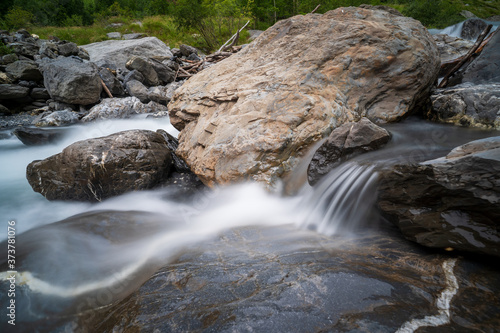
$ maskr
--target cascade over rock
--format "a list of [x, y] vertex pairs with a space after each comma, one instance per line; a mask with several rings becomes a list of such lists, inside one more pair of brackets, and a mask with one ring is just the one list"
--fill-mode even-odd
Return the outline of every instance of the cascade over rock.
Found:
[[274, 185], [277, 179], [284, 177], [297, 163], [298, 159], [316, 142], [329, 135], [332, 130], [348, 121], [356, 121], [365, 116], [375, 122], [391, 122], [405, 117], [428, 91], [439, 70], [439, 55], [434, 41], [426, 29], [416, 20], [384, 11], [350, 7], [319, 14], [297, 16], [278, 22], [238, 53], [189, 79], [174, 95], [168, 107], [172, 124], [180, 131], [178, 153], [206, 185], [221, 184], [251, 179]]
[[390, 140], [391, 136], [388, 131], [374, 124], [366, 118], [362, 118], [359, 122], [349, 122], [344, 124], [333, 131], [328, 138], [318, 149], [314, 154], [307, 171], [309, 184], [314, 185], [322, 177], [341, 163], [348, 159], [360, 154], [378, 149], [384, 145]]
[[171, 154], [162, 135], [148, 130], [130, 130], [117, 133], [104, 137], [75, 142], [66, 148], [60, 153], [42, 160], [37, 160], [30, 163], [27, 168], [27, 178], [34, 191], [39, 192], [50, 200], [99, 201], [106, 198], [131, 191], [151, 188], [167, 178], [172, 164]]
[[397, 165], [388, 171], [383, 172], [380, 183], [379, 208], [399, 227], [406, 238], [426, 246], [437, 248], [451, 248], [478, 253], [500, 256], [500, 137], [493, 137], [470, 142], [456, 148], [444, 157], [414, 165]]

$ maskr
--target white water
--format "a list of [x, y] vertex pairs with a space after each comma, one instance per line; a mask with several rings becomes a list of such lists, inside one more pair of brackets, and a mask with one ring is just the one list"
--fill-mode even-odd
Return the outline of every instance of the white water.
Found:
[[[465, 21], [464, 21], [448, 27], [447, 27], [443, 29], [429, 29], [430, 34], [445, 34], [453, 37], [457, 37], [461, 38], [461, 34], [463, 26], [463, 25]], [[488, 24], [492, 24], [492, 27], [491, 32], [495, 31], [498, 27], [500, 24], [500, 22], [488, 21], [484, 21]]]
[[[359, 224], [366, 222], [375, 199], [376, 174], [371, 166], [365, 164], [347, 163], [333, 171], [313, 189], [306, 185], [297, 195], [289, 197], [267, 192], [255, 183], [235, 185], [200, 193], [189, 201], [172, 200], [171, 188], [130, 193], [95, 204], [83, 203], [51, 202], [32, 191], [24, 176], [26, 167], [32, 160], [44, 158], [59, 152], [70, 143], [87, 138], [102, 136], [124, 130], [137, 128], [155, 130], [161, 128], [177, 135], [167, 120], [131, 119], [92, 124], [71, 128], [68, 137], [58, 144], [40, 147], [25, 147], [14, 139], [0, 141], [0, 182], [4, 188], [0, 202], [0, 215], [5, 227], [1, 228], [1, 238], [6, 239], [7, 221], [12, 219], [16, 221], [17, 234], [45, 225], [36, 231], [36, 236], [28, 239], [21, 245], [30, 251], [25, 262], [20, 261], [16, 278], [18, 284], [28, 286], [32, 293], [29, 300], [41, 297], [40, 304], [45, 304], [44, 296], [70, 300], [78, 298], [95, 297], [104, 291], [111, 294], [108, 300], [86, 308], [95, 308], [124, 297], [152, 275], [157, 268], [173, 260], [185, 248], [213, 238], [225, 230], [238, 227], [294, 224], [298, 227], [312, 229], [328, 235], [354, 231]], [[432, 158], [443, 150], [456, 146], [456, 140], [471, 141], [477, 134], [454, 128], [420, 122], [405, 125], [401, 131], [396, 124], [392, 129], [393, 139], [386, 149], [375, 153], [380, 159], [397, 161]], [[122, 211], [131, 216], [137, 211], [158, 214], [154, 219], [137, 215], [142, 225], [123, 223], [116, 225], [96, 224], [95, 232], [89, 233], [71, 223], [51, 224], [56, 221], [78, 214], [93, 211]], [[110, 240], [105, 236], [117, 231], [125, 237]], [[421, 134], [424, 129], [433, 134], [423, 140]], [[0, 280], [8, 277], [5, 272], [0, 274]], [[363, 159], [368, 160], [374, 157], [368, 153]], [[43, 316], [43, 307], [35, 317]]]

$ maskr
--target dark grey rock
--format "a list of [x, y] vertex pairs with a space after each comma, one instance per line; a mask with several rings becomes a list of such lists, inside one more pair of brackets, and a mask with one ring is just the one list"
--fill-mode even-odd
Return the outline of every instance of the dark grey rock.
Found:
[[99, 74], [101, 78], [108, 88], [113, 96], [123, 96], [125, 95], [125, 91], [120, 81], [119, 80], [109, 69], [105, 68], [100, 68], [99, 70]]
[[69, 104], [79, 104], [86, 105], [95, 103], [99, 101], [102, 88], [100, 77], [98, 72], [98, 68], [95, 64], [76, 59], [68, 56], [68, 58], [60, 58], [53, 60], [49, 60], [43, 63], [40, 67], [42, 69], [44, 78], [44, 84], [52, 99]]
[[196, 61], [200, 61], [201, 59], [197, 54], [193, 53], [191, 53], [187, 58], [187, 60]]
[[171, 51], [173, 56], [178, 57], [182, 57], [183, 54], [182, 53], [180, 49], [178, 48], [172, 48]]
[[430, 98], [432, 106], [426, 116], [431, 120], [469, 127], [475, 127], [500, 130], [500, 84], [479, 84], [477, 85], [464, 84], [456, 86], [442, 89], [437, 89], [433, 91]]
[[145, 79], [143, 75], [138, 71], [136, 70], [132, 70], [126, 74], [123, 80], [123, 83], [126, 85], [128, 81], [134, 80], [138, 81], [142, 83], [146, 80]]
[[72, 56], [72, 55], [77, 56], [79, 53], [79, 49], [76, 43], [70, 42], [65, 42], [57, 44], [58, 51], [60, 55], [67, 57]]
[[13, 51], [15, 53], [19, 56], [20, 55], [24, 56], [30, 59], [34, 59], [32, 58], [39, 53], [39, 47], [36, 45], [32, 43], [22, 42], [15, 42], [8, 45]]
[[148, 88], [140, 82], [136, 80], [129, 80], [125, 85], [128, 92], [130, 96], [132, 96], [136, 97], [143, 103], [148, 103], [150, 100], [148, 96], [149, 95]]
[[78, 57], [85, 60], [90, 60], [90, 56], [88, 52], [84, 49], [80, 47], [79, 46], [78, 53]]
[[469, 66], [465, 70], [461, 77], [461, 82], [468, 82], [476, 84], [493, 83], [500, 83], [500, 33], [495, 33], [492, 39], [488, 42], [479, 56], [471, 62]]
[[28, 146], [32, 146], [50, 144], [56, 142], [62, 138], [64, 134], [64, 131], [51, 129], [46, 129], [27, 127], [19, 127], [21, 128], [16, 128], [13, 132], [20, 141], [24, 144]]
[[170, 100], [167, 96], [166, 92], [167, 92], [168, 88], [164, 86], [156, 86], [147, 89], [147, 98], [152, 101], [162, 104], [167, 105]]
[[350, 122], [346, 123], [332, 131], [328, 138], [318, 149], [315, 153], [309, 165], [307, 174], [309, 183], [312, 185], [316, 184], [321, 178], [341, 163], [348, 159], [360, 154], [378, 149], [389, 141], [391, 136], [386, 130], [376, 125], [366, 118], [361, 118], [360, 122]]
[[33, 88], [38, 87], [38, 86], [37, 82], [33, 81], [28, 81], [22, 80], [17, 83], [18, 85], [29, 88]]
[[381, 173], [378, 204], [380, 210], [390, 218], [400, 229], [405, 237], [422, 245], [435, 248], [452, 248], [463, 251], [500, 256], [500, 136], [474, 141], [456, 148], [445, 157], [413, 165], [397, 165]]
[[157, 74], [159, 79], [161, 82], [161, 84], [167, 84], [174, 81], [176, 71], [172, 69], [171, 68], [159, 61], [155, 59], [149, 59], [149, 63]]
[[191, 55], [193, 53], [197, 55], [198, 54], [198, 50], [195, 48], [191, 46], [183, 44], [181, 44], [180, 47], [180, 51], [183, 56], [187, 57]]
[[21, 80], [40, 81], [43, 77], [38, 68], [38, 65], [33, 61], [26, 61], [20, 60], [15, 62], [14, 62], [7, 65], [5, 71], [10, 75], [16, 80]]
[[168, 177], [172, 164], [171, 155], [162, 136], [154, 132], [145, 130], [131, 130], [113, 134], [108, 136], [76, 142], [66, 148], [60, 153], [43, 160], [34, 161], [27, 166], [27, 177], [28, 181], [35, 191], [40, 193], [50, 200], [100, 201], [106, 198], [132, 191], [147, 189], [157, 186]]
[[57, 44], [49, 41], [44, 41], [41, 45], [39, 51], [40, 56], [43, 58], [47, 57], [53, 59], [57, 58], [58, 54], [58, 49]]
[[130, 70], [136, 70], [140, 72], [144, 77], [144, 81], [143, 83], [147, 86], [156, 86], [160, 84], [160, 79], [159, 81], [158, 75], [153, 67], [146, 58], [137, 56], [133, 56], [128, 60], [126, 64], [126, 68]]
[[48, 92], [47, 89], [43, 88], [33, 88], [30, 94], [30, 96], [34, 99], [40, 99], [47, 100], [51, 97], [50, 96]]
[[191, 172], [191, 171], [188, 165], [179, 157], [175, 154], [176, 149], [177, 151], [178, 144], [178, 140], [167, 132], [164, 130], [160, 129], [156, 132], [163, 136], [166, 142], [167, 146], [172, 153], [173, 165], [176, 171], [180, 173], [186, 173]]
[[462, 38], [475, 41], [482, 31], [486, 28], [488, 24], [482, 20], [478, 18], [472, 18], [467, 20], [463, 23], [462, 30], [460, 36]]
[[17, 99], [22, 98], [28, 96], [30, 89], [28, 88], [13, 84], [0, 84], [0, 100], [4, 100]]
[[450, 302], [450, 320], [437, 327], [421, 327], [420, 332], [465, 332], [474, 331], [495, 332], [499, 307], [497, 270], [493, 264], [489, 266], [460, 259], [451, 267], [452, 275], [444, 272], [443, 262], [455, 262], [448, 257], [425, 254], [386, 234], [374, 232], [369, 235], [359, 235], [350, 241], [340, 238], [330, 238], [289, 227], [258, 228], [249, 227], [226, 231], [207, 245], [189, 246], [192, 250], [182, 251], [173, 262], [161, 268], [127, 298], [108, 307], [103, 307], [103, 312], [91, 318], [84, 327], [99, 331], [123, 331], [130, 327], [142, 332], [172, 332], [176, 331], [191, 332], [395, 332], [412, 319], [433, 319], [445, 312], [443, 302], [438, 301], [439, 311], [435, 303], [444, 289], [451, 295], [455, 290], [447, 278], [456, 279], [459, 290]]

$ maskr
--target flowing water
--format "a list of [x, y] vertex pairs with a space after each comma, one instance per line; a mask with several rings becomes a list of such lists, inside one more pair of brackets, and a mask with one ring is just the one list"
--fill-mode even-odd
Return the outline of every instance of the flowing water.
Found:
[[[355, 233], [358, 227], [375, 220], [373, 206], [376, 199], [377, 172], [374, 165], [423, 161], [442, 156], [456, 146], [472, 140], [498, 134], [498, 132], [480, 131], [430, 123], [415, 119], [387, 126], [394, 138], [383, 150], [363, 155], [336, 168], [314, 188], [304, 185], [293, 197], [268, 192], [256, 183], [242, 184], [201, 192], [187, 200], [178, 200], [170, 188], [130, 193], [94, 204], [51, 201], [32, 191], [25, 177], [26, 165], [33, 160], [45, 158], [60, 151], [70, 143], [88, 138], [102, 136], [128, 129], [138, 128], [154, 130], [162, 128], [174, 135], [178, 134], [166, 119], [133, 119], [112, 121], [69, 127], [65, 138], [56, 144], [39, 147], [25, 147], [14, 137], [0, 141], [0, 183], [2, 187], [0, 202], [1, 240], [6, 240], [8, 221], [16, 221], [17, 270], [16, 281], [18, 285], [18, 321], [35, 323], [48, 317], [52, 318], [93, 309], [124, 298], [150, 277], [158, 268], [175, 259], [185, 249], [215, 237], [225, 230], [246, 226], [270, 226], [291, 225], [295, 228], [310, 229], [326, 235]], [[96, 303], [92, 301], [101, 297], [103, 289], [107, 292], [105, 298]], [[9, 276], [5, 271], [0, 276], [5, 281]], [[2, 268], [7, 267], [2, 256]], [[5, 299], [0, 296], [3, 308]]]
[[[447, 27], [443, 29], [429, 29], [430, 34], [445, 34], [454, 37], [459, 37], [460, 39], [462, 30], [465, 21], [464, 21], [448, 27]], [[484, 20], [487, 24], [491, 24], [492, 26], [491, 32], [496, 30], [500, 24], [500, 22], [496, 21], [488, 21]]]

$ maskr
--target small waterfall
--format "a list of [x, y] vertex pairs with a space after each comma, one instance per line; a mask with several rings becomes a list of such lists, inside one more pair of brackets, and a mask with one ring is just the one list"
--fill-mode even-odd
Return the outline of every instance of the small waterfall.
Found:
[[302, 211], [301, 226], [328, 235], [339, 233], [351, 232], [364, 221], [372, 209], [376, 198], [376, 186], [377, 174], [374, 170], [374, 166], [361, 165], [354, 163], [345, 163], [334, 170], [324, 177], [319, 184], [303, 197], [301, 207], [306, 207]]
[[[456, 37], [461, 38], [461, 34], [462, 32], [463, 26], [466, 21], [461, 22], [451, 26], [449, 26], [443, 29], [429, 29], [430, 34], [444, 34], [448, 35], [452, 37]], [[492, 26], [491, 32], [495, 31], [498, 27], [500, 24], [500, 22], [482, 20], [487, 24], [491, 24]]]

